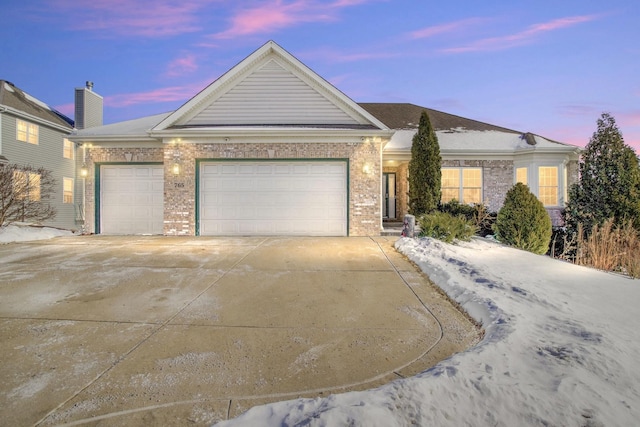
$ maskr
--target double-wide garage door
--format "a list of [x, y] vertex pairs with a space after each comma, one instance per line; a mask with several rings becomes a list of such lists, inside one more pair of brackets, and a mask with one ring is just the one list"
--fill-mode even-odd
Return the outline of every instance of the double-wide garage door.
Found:
[[163, 165], [101, 165], [100, 170], [100, 233], [107, 234], [163, 234], [164, 198], [164, 173]]
[[347, 166], [345, 161], [246, 161], [238, 162], [200, 162], [199, 179], [199, 206], [198, 211], [200, 235], [297, 235], [320, 236], [347, 236]]

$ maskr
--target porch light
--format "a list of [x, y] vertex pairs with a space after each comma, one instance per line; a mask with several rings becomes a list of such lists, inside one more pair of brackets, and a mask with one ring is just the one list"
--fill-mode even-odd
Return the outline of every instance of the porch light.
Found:
[[180, 164], [176, 162], [172, 165], [171, 170], [174, 175], [179, 175], [180, 173]]
[[87, 177], [89, 172], [86, 164], [83, 164], [81, 168], [80, 169], [80, 173], [81, 177], [85, 178]]
[[363, 173], [367, 175], [370, 175], [372, 172], [372, 166], [368, 163], [366, 163], [363, 167]]

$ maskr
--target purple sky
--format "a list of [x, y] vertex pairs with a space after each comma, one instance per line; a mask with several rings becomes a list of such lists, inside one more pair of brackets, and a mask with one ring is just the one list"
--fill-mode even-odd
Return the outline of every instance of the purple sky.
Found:
[[357, 102], [408, 102], [509, 128], [537, 133], [552, 139], [584, 146], [596, 129], [596, 122], [603, 111], [612, 113], [627, 143], [640, 153], [640, 2], [636, 0], [610, 0], [602, 3], [579, 0], [474, 1], [382, 0], [181, 0], [174, 1], [158, 0], [3, 0], [0, 21], [0, 77], [72, 117], [74, 88], [93, 80], [94, 90], [105, 98], [105, 124], [174, 110], [267, 41], [272, 39]]

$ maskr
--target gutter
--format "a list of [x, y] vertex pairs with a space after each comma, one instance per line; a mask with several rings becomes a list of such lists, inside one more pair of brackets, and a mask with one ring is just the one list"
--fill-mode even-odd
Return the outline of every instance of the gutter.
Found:
[[9, 113], [18, 117], [22, 117], [39, 124], [45, 126], [56, 129], [62, 131], [66, 133], [71, 133], [73, 129], [71, 126], [67, 127], [49, 121], [22, 111], [6, 106], [2, 106], [3, 113]]

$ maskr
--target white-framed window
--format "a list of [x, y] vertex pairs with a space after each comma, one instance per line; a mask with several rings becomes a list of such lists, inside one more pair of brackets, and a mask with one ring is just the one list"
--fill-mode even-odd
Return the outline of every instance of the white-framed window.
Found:
[[464, 204], [478, 204], [482, 203], [482, 168], [464, 168], [442, 168], [442, 177], [441, 186], [442, 196], [441, 201], [445, 203], [455, 199]]
[[63, 157], [67, 159], [74, 159], [74, 146], [73, 142], [72, 142], [66, 138], [64, 138], [63, 141]]
[[16, 119], [16, 140], [27, 142], [33, 144], [38, 144], [39, 140], [39, 129], [38, 125], [24, 121], [25, 120]]
[[13, 172], [13, 188], [17, 198], [21, 200], [39, 201], [41, 196], [40, 191], [40, 180], [41, 178], [39, 174], [17, 170]]
[[558, 206], [559, 202], [558, 198], [559, 192], [559, 180], [558, 167], [554, 166], [540, 166], [538, 169], [538, 197], [544, 206]]
[[529, 185], [528, 180], [528, 168], [526, 167], [517, 167], [516, 170], [516, 183], [521, 183], [525, 185]]
[[63, 203], [68, 204], [73, 204], [74, 202], [74, 179], [72, 178], [68, 178], [64, 177], [63, 180]]

